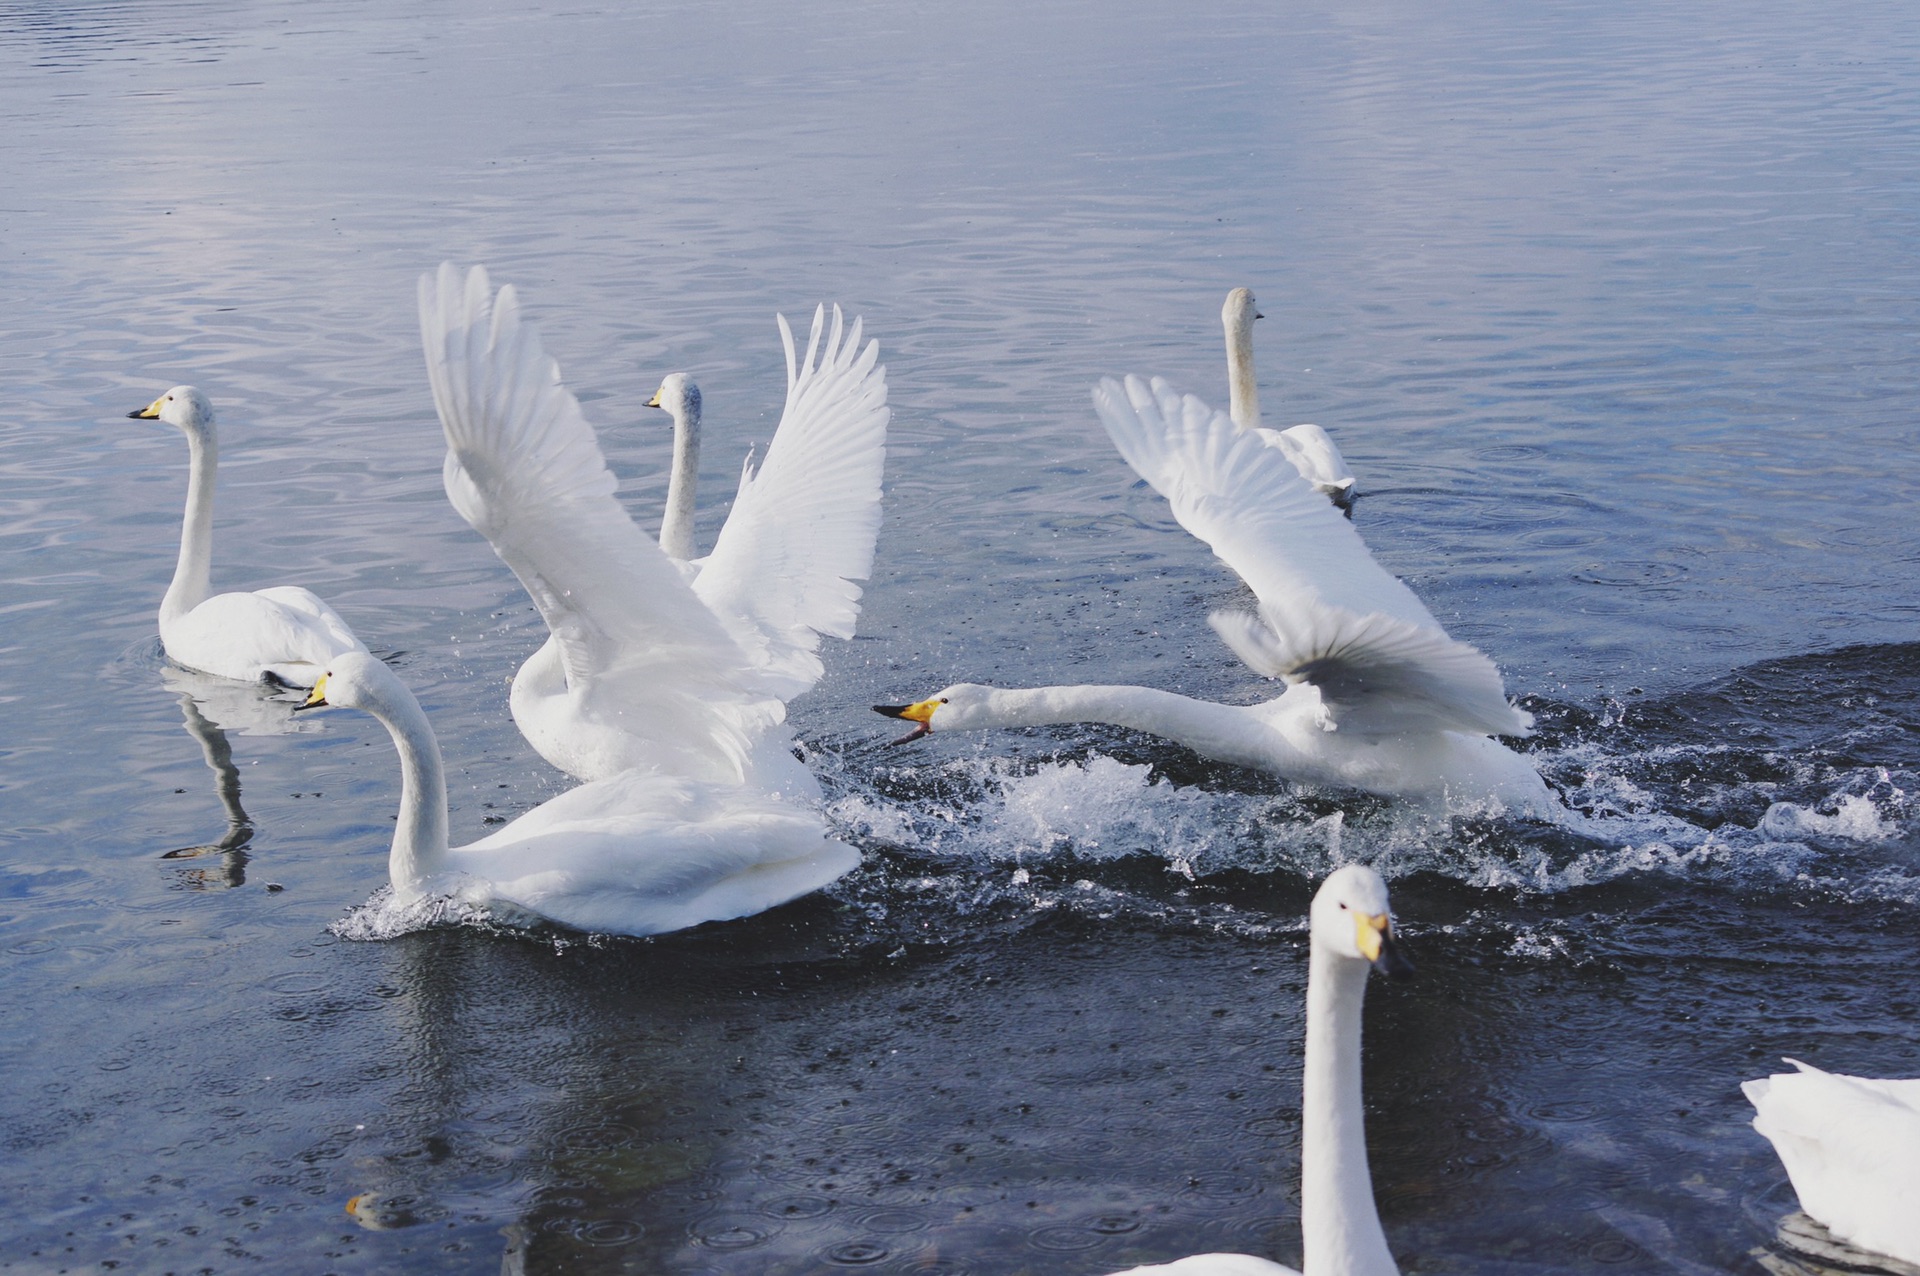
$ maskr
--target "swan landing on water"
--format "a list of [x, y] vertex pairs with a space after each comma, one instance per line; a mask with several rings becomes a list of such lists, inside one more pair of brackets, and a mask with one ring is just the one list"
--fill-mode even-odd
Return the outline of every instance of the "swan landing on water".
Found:
[[918, 724], [899, 744], [939, 731], [1081, 722], [1109, 723], [1164, 737], [1209, 757], [1293, 779], [1478, 810], [1493, 806], [1515, 814], [1555, 820], [1565, 813], [1529, 760], [1493, 737], [1530, 735], [1532, 717], [1508, 702], [1497, 667], [1477, 649], [1452, 639], [1408, 588], [1375, 562], [1353, 526], [1275, 450], [1194, 396], [1177, 394], [1163, 380], [1103, 380], [1093, 392], [1096, 409], [1115, 445], [1137, 474], [1168, 500], [1176, 519], [1246, 581], [1259, 601], [1258, 614], [1218, 611], [1209, 620], [1225, 643], [1254, 671], [1288, 684], [1279, 698], [1252, 706], [1224, 705], [1139, 686], [1089, 685], [1010, 689], [958, 683], [912, 705], [874, 706], [877, 712]]

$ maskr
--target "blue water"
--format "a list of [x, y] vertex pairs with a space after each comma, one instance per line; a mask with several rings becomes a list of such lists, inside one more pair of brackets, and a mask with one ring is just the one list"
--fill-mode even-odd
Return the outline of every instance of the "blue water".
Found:
[[[1912, 417], [1920, 396], [1920, 32], [1905, 5], [1349, 5], [349, 5], [0, 4], [0, 1048], [0, 1270], [1093, 1273], [1216, 1247], [1296, 1261], [1302, 919], [1315, 877], [1345, 858], [1383, 866], [1422, 976], [1368, 1000], [1368, 1124], [1383, 1220], [1406, 1270], [1752, 1271], [1792, 1198], [1736, 1087], [1786, 1054], [1863, 1075], [1920, 1075], [1912, 960], [1920, 938], [1920, 527]], [[563, 788], [507, 718], [504, 682], [543, 634], [517, 583], [446, 504], [412, 305], [416, 274], [450, 257], [517, 285], [649, 526], [664, 491], [667, 433], [641, 406], [666, 370], [692, 371], [707, 398], [702, 537], [711, 543], [744, 451], [776, 422], [784, 369], [772, 316], [839, 299], [882, 341], [894, 409], [886, 523], [860, 629], [792, 717], [866, 866], [827, 894], [749, 921], [644, 943], [455, 928], [367, 942], [341, 924], [380, 884], [397, 787], [391, 746], [370, 719], [306, 714], [166, 668], [153, 619], [176, 549], [186, 456], [172, 430], [124, 417], [177, 381], [206, 389], [223, 418], [215, 583], [303, 583], [329, 599], [420, 695], [447, 751], [456, 841]], [[1327, 426], [1361, 478], [1360, 532], [1454, 633], [1490, 653], [1543, 729], [1528, 748], [1577, 815], [1561, 829], [1303, 790], [1105, 727], [948, 736], [905, 750], [866, 708], [969, 681], [1129, 681], [1241, 702], [1269, 694], [1203, 622], [1242, 590], [1113, 455], [1085, 397], [1097, 375], [1153, 372], [1224, 403], [1219, 301], [1236, 284], [1260, 297], [1257, 354], [1267, 420]]]

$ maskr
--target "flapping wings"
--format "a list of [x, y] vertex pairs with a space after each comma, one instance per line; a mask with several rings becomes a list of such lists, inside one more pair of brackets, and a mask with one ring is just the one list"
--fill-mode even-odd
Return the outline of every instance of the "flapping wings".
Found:
[[790, 379], [785, 407], [769, 449], [756, 470], [749, 461], [729, 517], [692, 588], [723, 622], [784, 700], [811, 687], [823, 670], [817, 651], [821, 636], [852, 637], [864, 580], [870, 572], [881, 515], [881, 486], [889, 412], [884, 367], [877, 364], [877, 341], [860, 348], [861, 320], [846, 326], [836, 305], [828, 331], [824, 308], [816, 310], [805, 358], [797, 360], [792, 332], [783, 317], [778, 318]]
[[1221, 612], [1212, 619], [1217, 632], [1255, 671], [1292, 682], [1311, 682], [1320, 690], [1329, 726], [1371, 735], [1434, 726], [1480, 734], [1526, 734], [1531, 717], [1507, 703], [1498, 670], [1479, 650], [1449, 638], [1413, 592], [1375, 562], [1353, 526], [1279, 452], [1194, 396], [1177, 394], [1165, 381], [1128, 377], [1124, 383], [1106, 378], [1092, 391], [1096, 410], [1119, 451], [1137, 473], [1168, 501], [1177, 520], [1247, 582], [1260, 602], [1260, 617]]
[[449, 449], [442, 475], [450, 500], [526, 587], [559, 645], [570, 697], [593, 719], [672, 749], [717, 751], [739, 767], [763, 724], [783, 712], [730, 634], [692, 592], [658, 546], [633, 523], [615, 499], [616, 481], [574, 396], [565, 388], [534, 327], [522, 320], [511, 285], [493, 296], [485, 269], [475, 266], [463, 279], [451, 263], [423, 278], [418, 292], [427, 369]]

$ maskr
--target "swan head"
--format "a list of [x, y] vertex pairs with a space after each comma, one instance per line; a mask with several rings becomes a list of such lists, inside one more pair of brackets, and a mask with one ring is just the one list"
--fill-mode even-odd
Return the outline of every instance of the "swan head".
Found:
[[959, 729], [995, 725], [989, 715], [989, 701], [995, 689], [977, 684], [962, 683], [953, 685], [922, 701], [906, 705], [873, 705], [874, 711], [883, 715], [915, 723], [915, 729], [891, 744], [903, 744], [922, 738], [932, 733], [937, 712], [941, 729]]
[[1412, 974], [1413, 967], [1394, 932], [1386, 884], [1377, 871], [1364, 865], [1352, 864], [1338, 869], [1325, 880], [1313, 899], [1310, 914], [1310, 931], [1313, 944], [1330, 955], [1367, 962], [1384, 974], [1401, 978]]
[[693, 424], [699, 421], [702, 403], [701, 393], [697, 386], [687, 374], [675, 372], [666, 376], [646, 406], [664, 409], [678, 422], [683, 421]]
[[366, 710], [384, 710], [394, 703], [396, 691], [406, 694], [391, 669], [376, 657], [364, 652], [355, 651], [336, 656], [315, 683], [307, 700], [296, 707], [295, 711], [327, 707], [345, 707]]
[[1258, 311], [1254, 296], [1249, 288], [1239, 287], [1228, 292], [1222, 311], [1223, 324], [1229, 333], [1250, 330], [1253, 321], [1265, 317]]
[[208, 431], [214, 425], [214, 413], [210, 402], [204, 394], [193, 386], [181, 385], [168, 390], [145, 408], [127, 413], [128, 419], [158, 419], [187, 431]]

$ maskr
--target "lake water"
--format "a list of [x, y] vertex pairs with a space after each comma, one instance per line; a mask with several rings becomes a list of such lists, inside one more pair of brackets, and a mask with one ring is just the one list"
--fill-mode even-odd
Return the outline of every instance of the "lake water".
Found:
[[[1341, 858], [1381, 865], [1422, 974], [1368, 998], [1368, 1127], [1385, 1230], [1408, 1271], [1751, 1272], [1793, 1198], [1737, 1087], [1787, 1055], [1862, 1075], [1920, 1075], [1920, 627], [1916, 327], [1920, 316], [1920, 27], [1904, 2], [1526, 5], [1011, 4], [264, 4], [0, 3], [0, 968], [0, 1270], [1085, 1274], [1222, 1247], [1295, 1261], [1304, 912], [1315, 880]], [[305, 583], [329, 599], [420, 695], [447, 751], [456, 841], [561, 790], [509, 721], [505, 682], [543, 633], [517, 583], [447, 505], [412, 304], [415, 276], [448, 257], [517, 284], [648, 525], [659, 510], [669, 438], [643, 403], [666, 370], [692, 371], [707, 397], [703, 538], [717, 530], [740, 458], [776, 421], [784, 369], [772, 316], [839, 299], [882, 341], [894, 408], [886, 522], [860, 628], [792, 716], [866, 865], [829, 892], [759, 918], [648, 942], [452, 929], [360, 942], [331, 930], [381, 884], [398, 778], [385, 733], [357, 714], [306, 715], [167, 669], [153, 619], [176, 549], [186, 458], [177, 433], [124, 415], [178, 381], [205, 388], [223, 416], [215, 584]], [[1527, 747], [1579, 816], [1563, 830], [1298, 789], [1114, 729], [954, 734], [905, 750], [866, 708], [971, 681], [1128, 681], [1242, 702], [1270, 694], [1206, 629], [1206, 610], [1243, 593], [1111, 451], [1086, 399], [1097, 375], [1154, 372], [1225, 404], [1219, 304], [1240, 283], [1261, 300], [1257, 347], [1267, 420], [1328, 426], [1361, 478], [1356, 524], [1456, 635], [1489, 651], [1543, 728]]]

